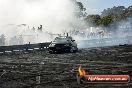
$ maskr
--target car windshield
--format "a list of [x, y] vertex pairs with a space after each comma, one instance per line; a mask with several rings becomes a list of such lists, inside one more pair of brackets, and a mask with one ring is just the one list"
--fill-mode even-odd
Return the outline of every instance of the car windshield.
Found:
[[71, 41], [69, 39], [60, 37], [56, 37], [54, 41], [55, 42], [66, 42]]

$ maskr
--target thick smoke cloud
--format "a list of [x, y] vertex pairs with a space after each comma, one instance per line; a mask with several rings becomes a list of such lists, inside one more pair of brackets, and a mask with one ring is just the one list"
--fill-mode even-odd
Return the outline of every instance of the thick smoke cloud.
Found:
[[[80, 27], [81, 22], [75, 17], [75, 11], [77, 10], [77, 6], [71, 1], [73, 0], [0, 0], [0, 22], [0, 34], [5, 34], [9, 42], [9, 38], [22, 35], [26, 38], [28, 37], [26, 36], [35, 35], [33, 36], [37, 39], [33, 40], [31, 38], [25, 41], [25, 43], [30, 42], [35, 43], [40, 42], [51, 41], [50, 37], [51, 36], [46, 34], [48, 33], [52, 34], [52, 33], [56, 34], [61, 33], [68, 32], [72, 29], [76, 27], [76, 25]], [[42, 32], [40, 33], [36, 31], [33, 33], [32, 31], [28, 31], [33, 28], [34, 26], [36, 30], [39, 25], [43, 25], [43, 34]], [[20, 25], [22, 24], [27, 24], [25, 25]]]
[[[132, 28], [131, 23], [132, 25], [132, 20], [128, 19], [124, 21], [116, 23], [117, 24], [108, 28], [100, 27], [88, 27], [88, 26], [83, 19], [76, 18], [76, 14], [79, 10], [76, 4], [71, 0], [0, 0], [0, 35], [4, 34], [6, 38], [6, 45], [12, 45], [19, 44], [18, 41], [21, 42], [19, 39], [23, 38], [23, 43], [33, 43], [48, 42], [52, 40], [55, 36], [51, 34], [61, 34], [65, 33], [70, 32], [70, 35], [72, 35], [78, 43], [80, 48], [94, 47], [99, 46], [107, 46], [123, 44], [128, 44], [132, 43], [131, 40], [130, 36], [132, 32]], [[42, 31], [37, 30], [40, 25], [43, 25]], [[89, 11], [90, 13], [90, 9], [88, 9]], [[34, 26], [35, 30], [33, 28]]]

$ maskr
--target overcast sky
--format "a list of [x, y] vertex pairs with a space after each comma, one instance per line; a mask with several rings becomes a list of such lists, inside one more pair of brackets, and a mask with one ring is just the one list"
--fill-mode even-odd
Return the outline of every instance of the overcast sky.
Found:
[[90, 14], [95, 13], [99, 13], [104, 9], [108, 8], [112, 8], [114, 6], [123, 6], [127, 7], [132, 5], [132, 0], [77, 0], [83, 2], [84, 6], [87, 8], [87, 12]]

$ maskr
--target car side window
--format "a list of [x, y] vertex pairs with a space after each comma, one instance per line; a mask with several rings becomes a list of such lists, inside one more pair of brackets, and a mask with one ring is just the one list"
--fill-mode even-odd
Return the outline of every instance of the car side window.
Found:
[[66, 40], [70, 43], [71, 43], [71, 40]]

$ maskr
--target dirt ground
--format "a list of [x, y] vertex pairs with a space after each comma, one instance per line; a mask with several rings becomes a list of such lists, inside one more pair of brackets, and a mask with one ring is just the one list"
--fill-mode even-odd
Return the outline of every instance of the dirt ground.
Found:
[[131, 82], [127, 84], [77, 84], [76, 73], [77, 68], [80, 64], [86, 70], [87, 74], [128, 74], [132, 77], [132, 45], [128, 45], [126, 46], [119, 46], [107, 47], [93, 48], [81, 49], [76, 53], [71, 53], [53, 54], [49, 54], [48, 51], [35, 51], [13, 55], [1, 55], [0, 58], [0, 88], [89, 88], [107, 88], [131, 88], [132, 86], [132, 82]]

